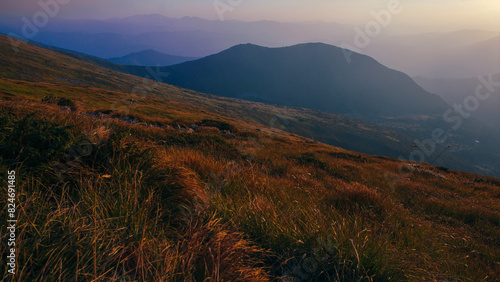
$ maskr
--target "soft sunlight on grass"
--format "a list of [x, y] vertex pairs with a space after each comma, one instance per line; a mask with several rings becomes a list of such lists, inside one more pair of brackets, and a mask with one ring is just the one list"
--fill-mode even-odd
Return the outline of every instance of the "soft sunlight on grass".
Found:
[[[354, 153], [292, 137], [279, 137], [267, 139], [266, 146], [251, 149], [255, 138], [269, 138], [228, 120], [211, 121], [189, 118], [190, 122], [232, 129], [236, 135], [235, 140], [216, 129], [190, 133], [126, 123], [117, 116], [104, 123], [108, 129], [102, 129], [103, 120], [78, 114], [61, 112], [58, 105], [16, 99], [16, 102], [1, 102], [2, 120], [1, 148], [10, 150], [10, 157], [2, 157], [2, 172], [11, 164], [18, 170], [19, 236], [20, 251], [18, 279], [23, 280], [93, 280], [126, 279], [150, 281], [218, 280], [261, 281], [290, 278], [319, 281], [442, 280], [491, 280], [499, 275], [499, 203], [500, 187], [497, 179], [468, 174], [421, 165], [410, 181], [401, 182], [394, 189], [388, 186], [383, 176], [385, 171], [396, 173], [398, 163], [389, 159]], [[62, 183], [50, 163], [69, 161], [71, 157], [55, 154], [37, 155], [43, 144], [24, 143], [24, 149], [5, 145], [23, 138], [22, 133], [15, 133], [20, 126], [32, 128], [27, 132], [46, 131], [65, 148], [72, 148], [94, 135], [91, 152], [81, 157], [77, 166], [62, 175]], [[169, 126], [180, 121], [152, 116], [147, 121]], [[31, 154], [21, 154], [29, 148]]]

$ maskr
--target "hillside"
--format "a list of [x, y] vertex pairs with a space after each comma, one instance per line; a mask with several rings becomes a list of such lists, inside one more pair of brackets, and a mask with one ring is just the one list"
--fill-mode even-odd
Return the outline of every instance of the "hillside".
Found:
[[[327, 145], [249, 120], [241, 120], [221, 113], [234, 114], [243, 108], [256, 107], [254, 120], [274, 116], [267, 124], [275, 126], [283, 112], [265, 112], [267, 105], [214, 97], [107, 70], [51, 51], [23, 43], [15, 56], [5, 37], [0, 37], [0, 171], [3, 176], [10, 170], [16, 170], [18, 270], [15, 278], [19, 281], [124, 280], [157, 281], [213, 280], [238, 281], [306, 280], [371, 281], [414, 281], [419, 280], [494, 281], [500, 274], [500, 179], [470, 174], [422, 164], [407, 163], [401, 175], [399, 160], [356, 153]], [[147, 85], [152, 92], [143, 93], [131, 90], [138, 85]], [[6, 244], [0, 244], [2, 258], [7, 254]], [[0, 216], [7, 218], [7, 209], [1, 209]], [[6, 197], [1, 197], [0, 204], [7, 206]], [[7, 268], [3, 266], [0, 273], [3, 278]], [[308, 112], [291, 109], [304, 115]]]
[[125, 56], [120, 57], [116, 57], [107, 59], [109, 61], [117, 64], [126, 65], [151, 66], [168, 66], [186, 62], [197, 59], [193, 57], [187, 57], [177, 56], [166, 54], [150, 49], [142, 51], [132, 53]]
[[[410, 118], [402, 120], [379, 121], [380, 125], [340, 115], [308, 109], [258, 103], [198, 93], [187, 89], [180, 89], [170, 86], [153, 82], [146, 86], [142, 80], [132, 76], [110, 71], [115, 70], [125, 73], [137, 73], [144, 77], [154, 78], [161, 81], [170, 76], [160, 68], [125, 66], [112, 63], [102, 59], [41, 44], [33, 43], [37, 46], [77, 59], [71, 63], [81, 67], [77, 70], [67, 67], [67, 57], [60, 57], [49, 66], [44, 64], [44, 56], [40, 56], [41, 49], [34, 49], [24, 56], [17, 56], [11, 48], [3, 48], [6, 65], [16, 55], [18, 66], [30, 66], [23, 68], [10, 68], [2, 73], [7, 78], [23, 77], [32, 81], [49, 81], [71, 87], [91, 87], [128, 92], [148, 89], [147, 95], [165, 99], [165, 91], [169, 91], [168, 100], [203, 108], [213, 112], [241, 120], [277, 128], [324, 143], [363, 153], [396, 157], [402, 153], [409, 154], [415, 138], [420, 139], [424, 136], [431, 136], [432, 130], [443, 125], [428, 119], [423, 123]], [[434, 155], [429, 157], [429, 162], [435, 160], [434, 164], [458, 170], [494, 176], [500, 175], [497, 168], [500, 158], [494, 152], [498, 152], [494, 148], [500, 144], [494, 136], [485, 136], [474, 131], [478, 126], [472, 122], [465, 133], [456, 133], [449, 139], [453, 141], [453, 152], [445, 150], [446, 146], [438, 147]], [[470, 146], [471, 135], [486, 141], [480, 146]], [[113, 83], [111, 88], [108, 82], [97, 79], [106, 74]], [[80, 100], [74, 89], [70, 98]], [[150, 113], [141, 109], [137, 109], [139, 114]], [[5, 85], [4, 88], [7, 92], [13, 85]], [[56, 53], [46, 54], [54, 59]], [[401, 129], [401, 123], [407, 130]], [[104, 67], [99, 69], [96, 65]]]

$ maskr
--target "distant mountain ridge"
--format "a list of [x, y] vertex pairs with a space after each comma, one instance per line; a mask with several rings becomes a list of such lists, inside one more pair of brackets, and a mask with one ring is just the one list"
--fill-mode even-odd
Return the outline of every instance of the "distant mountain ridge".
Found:
[[[286, 23], [270, 21], [260, 21], [252, 22], [211, 20], [194, 17], [172, 18], [159, 15], [138, 15], [130, 17], [102, 20], [76, 20], [54, 19], [42, 30], [29, 39], [42, 43], [102, 58], [111, 58], [125, 56], [131, 53], [149, 49], [153, 49], [163, 53], [189, 57], [202, 57], [219, 52], [237, 44], [248, 42], [268, 46], [281, 46], [294, 44], [301, 42], [321, 41], [325, 34], [335, 33], [334, 43], [338, 43], [351, 37], [351, 27], [346, 25], [331, 23]], [[12, 32], [22, 36], [22, 27], [17, 20], [0, 19], [0, 33], [8, 34]]]
[[[71, 20], [54, 18], [33, 37], [26, 37], [31, 40], [65, 49], [83, 53], [102, 58], [112, 58], [125, 56], [135, 52], [151, 49], [167, 54], [190, 57], [202, 57], [220, 52], [238, 44], [250, 42], [257, 45], [273, 47], [287, 46], [307, 42], [319, 42], [339, 46], [343, 43], [354, 44], [353, 39], [356, 34], [354, 26], [323, 22], [287, 22], [265, 21], [244, 22], [235, 20], [218, 21], [193, 17], [171, 18], [156, 14], [102, 20], [90, 19]], [[372, 40], [370, 45], [359, 51], [376, 59], [384, 65], [402, 71], [408, 75], [435, 78], [464, 78], [498, 72], [498, 45], [493, 38], [500, 36], [499, 31], [471, 30], [459, 30], [451, 32], [435, 32], [418, 31], [408, 26], [403, 32], [390, 29]], [[23, 36], [22, 23], [18, 18], [0, 18], [0, 33]]]
[[186, 62], [197, 59], [199, 58], [194, 57], [188, 57], [178, 56], [162, 53], [152, 49], [132, 53], [128, 55], [120, 57], [116, 57], [107, 59], [108, 61], [119, 64], [124, 65], [147, 66], [168, 66]]
[[447, 104], [438, 96], [427, 92], [419, 86], [406, 74], [387, 68], [370, 57], [356, 53], [350, 53], [350, 64], [345, 57], [348, 51], [334, 46], [321, 43], [308, 43], [279, 48], [270, 48], [249, 44], [238, 45], [219, 53], [201, 59], [163, 68], [162, 71], [170, 73], [165, 82], [178, 86], [228, 97], [262, 101], [290, 106], [296, 106], [337, 113], [380, 117], [410, 115], [429, 115], [442, 114]]

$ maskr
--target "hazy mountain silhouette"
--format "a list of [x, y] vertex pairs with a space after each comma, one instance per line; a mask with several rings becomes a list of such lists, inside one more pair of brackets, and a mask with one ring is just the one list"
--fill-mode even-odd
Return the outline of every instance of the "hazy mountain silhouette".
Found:
[[175, 55], [165, 54], [155, 50], [149, 49], [139, 52], [135, 52], [125, 56], [121, 57], [116, 57], [107, 59], [108, 61], [119, 64], [126, 65], [151, 66], [168, 66], [181, 63], [188, 61], [194, 60], [199, 58], [192, 57], [174, 56]]
[[[201, 57], [217, 53], [238, 44], [247, 42], [267, 46], [285, 46], [304, 42], [325, 41], [336, 44], [352, 38], [352, 27], [340, 24], [317, 22], [285, 23], [273, 21], [258, 21], [254, 22], [209, 20], [195, 17], [171, 18], [160, 15], [138, 15], [130, 17], [101, 20], [92, 20], [88, 19], [76, 20], [54, 19], [34, 36], [30, 40], [103, 58], [119, 57], [149, 49], [153, 49], [163, 53], [189, 57]], [[0, 19], [0, 32], [7, 34], [13, 32], [21, 36], [22, 26], [18, 19]]]
[[[259, 101], [266, 100], [271, 103], [304, 107], [338, 113], [383, 117], [389, 116], [442, 114], [446, 106], [445, 102], [439, 97], [425, 91], [409, 77], [403, 73], [387, 68], [368, 56], [355, 53], [347, 53], [344, 49], [320, 43], [310, 43], [280, 48], [267, 48], [250, 44], [238, 45], [220, 53], [197, 60], [165, 68], [164, 71], [171, 73], [165, 82], [183, 87], [224, 96], [253, 100], [257, 96]], [[350, 64], [345, 56], [349, 54]]]
[[[425, 89], [442, 97], [448, 104], [452, 106], [455, 104], [463, 104], [467, 97], [475, 95], [477, 87], [482, 84], [478, 78], [458, 79], [432, 79], [420, 77], [415, 77], [414, 80]], [[472, 113], [473, 117], [489, 125], [494, 129], [500, 129], [500, 88], [494, 86], [494, 91], [490, 93], [493, 94], [485, 100], [480, 102], [478, 109]], [[495, 83], [500, 82], [500, 73], [492, 75], [491, 80]], [[485, 80], [489, 80], [489, 76], [484, 76]], [[481, 90], [484, 91], [489, 90], [486, 88]]]
[[[247, 22], [232, 20], [210, 20], [194, 17], [172, 18], [152, 14], [102, 20], [88, 19], [71, 20], [54, 18], [30, 40], [102, 58], [122, 57], [131, 53], [151, 49], [167, 54], [189, 57], [202, 57], [220, 52], [240, 43], [249, 43], [271, 47], [280, 47], [309, 42], [321, 42], [341, 47], [343, 42], [355, 47], [354, 38], [359, 35], [354, 26], [323, 22], [289, 22], [263, 21]], [[375, 58], [384, 65], [401, 71], [412, 76], [421, 76], [433, 78], [464, 78], [491, 73], [498, 73], [498, 40], [500, 33], [492, 31], [478, 30], [459, 30], [451, 32], [423, 32], [411, 26], [406, 26], [403, 33], [389, 28], [381, 34], [371, 39], [370, 43], [364, 48], [354, 50]], [[23, 22], [16, 18], [1, 18], [0, 23], [0, 32], [8, 35], [11, 31], [22, 37]]]
[[448, 33], [436, 33], [396, 37], [385, 36], [377, 39], [362, 52], [375, 58], [385, 65], [402, 71], [411, 76], [419, 76], [440, 79], [459, 79], [500, 72], [500, 40], [499, 33], [477, 30], [464, 30]]

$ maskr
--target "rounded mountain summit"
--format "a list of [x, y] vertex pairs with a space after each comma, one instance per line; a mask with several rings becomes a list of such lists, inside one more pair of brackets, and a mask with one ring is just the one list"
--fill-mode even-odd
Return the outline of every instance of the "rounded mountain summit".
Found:
[[[415, 83], [408, 75], [384, 66], [371, 57], [323, 43], [308, 43], [287, 47], [271, 48], [248, 44], [238, 45], [219, 53], [196, 60], [162, 68], [163, 72], [170, 73], [164, 82], [202, 92], [223, 96], [297, 107], [308, 108], [336, 113], [362, 115], [368, 117], [381, 117], [442, 114], [447, 108], [446, 103], [438, 96], [427, 92]], [[350, 61], [346, 56], [350, 53]]]

